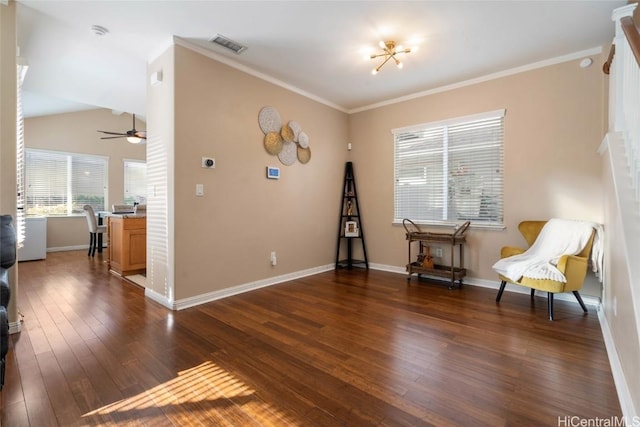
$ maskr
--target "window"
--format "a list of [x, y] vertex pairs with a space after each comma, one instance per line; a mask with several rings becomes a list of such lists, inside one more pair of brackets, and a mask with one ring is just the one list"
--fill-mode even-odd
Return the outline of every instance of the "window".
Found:
[[503, 226], [503, 150], [504, 110], [392, 130], [395, 143], [395, 156], [394, 221], [400, 221], [405, 218], [418, 222], [437, 224], [449, 224], [470, 220], [474, 225]]
[[138, 160], [124, 160], [124, 203], [133, 205], [135, 201], [140, 204], [146, 204], [147, 195], [146, 192], [146, 162]]
[[97, 211], [105, 209], [107, 182], [108, 159], [104, 157], [82, 154], [78, 154], [32, 149], [26, 149], [25, 179], [26, 191], [26, 213], [41, 215], [70, 215], [83, 213], [83, 206], [89, 204]]

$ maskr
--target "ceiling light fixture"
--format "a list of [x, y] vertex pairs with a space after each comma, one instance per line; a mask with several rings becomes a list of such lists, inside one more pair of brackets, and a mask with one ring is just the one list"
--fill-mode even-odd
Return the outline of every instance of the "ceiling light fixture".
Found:
[[399, 69], [403, 67], [402, 62], [395, 56], [402, 53], [410, 53], [412, 48], [404, 48], [399, 45], [397, 47], [395, 41], [380, 41], [379, 45], [383, 52], [378, 54], [371, 54], [369, 59], [376, 59], [374, 58], [384, 57], [384, 60], [379, 66], [372, 70], [373, 75], [377, 74], [384, 65], [391, 59], [393, 59]]

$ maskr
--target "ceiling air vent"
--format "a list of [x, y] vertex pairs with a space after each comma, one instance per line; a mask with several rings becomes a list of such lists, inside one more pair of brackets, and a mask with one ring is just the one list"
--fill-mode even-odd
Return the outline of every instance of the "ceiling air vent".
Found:
[[237, 54], [239, 54], [248, 48], [240, 44], [223, 36], [217, 33], [214, 37], [209, 40], [211, 42], [233, 51]]

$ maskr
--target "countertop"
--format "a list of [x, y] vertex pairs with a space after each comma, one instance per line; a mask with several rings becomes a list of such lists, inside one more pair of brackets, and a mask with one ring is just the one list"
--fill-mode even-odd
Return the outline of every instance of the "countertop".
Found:
[[133, 213], [119, 214], [112, 213], [108, 216], [119, 218], [146, 218], [146, 214], [137, 214]]

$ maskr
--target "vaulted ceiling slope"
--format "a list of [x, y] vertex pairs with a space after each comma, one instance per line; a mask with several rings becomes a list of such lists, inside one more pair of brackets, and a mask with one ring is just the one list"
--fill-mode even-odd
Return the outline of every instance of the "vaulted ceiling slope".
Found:
[[[352, 111], [389, 100], [567, 55], [588, 55], [612, 42], [614, 27], [610, 13], [626, 1], [270, 1], [184, 1], [18, 0], [18, 39], [21, 55], [30, 63], [25, 85], [25, 115], [33, 116], [77, 109], [101, 107], [145, 115], [146, 64], [172, 44], [174, 36], [211, 51], [215, 55], [287, 85], [344, 111]], [[403, 56], [404, 69], [388, 64], [375, 76], [370, 72], [378, 63], [365, 57], [367, 48], [375, 48], [379, 40], [394, 40], [399, 43], [418, 40], [419, 50]], [[239, 55], [207, 41], [219, 33], [249, 48]], [[110, 32], [98, 37], [90, 31], [92, 25], [104, 26]]]

